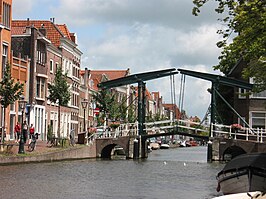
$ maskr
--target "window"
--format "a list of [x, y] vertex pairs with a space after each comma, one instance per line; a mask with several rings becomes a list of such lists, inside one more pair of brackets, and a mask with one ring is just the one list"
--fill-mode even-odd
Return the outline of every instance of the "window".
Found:
[[46, 62], [46, 56], [45, 49], [46, 51], [45, 45], [44, 43], [38, 42], [37, 45], [37, 62], [40, 64], [44, 65]]
[[53, 60], [50, 60], [50, 73], [53, 73], [54, 66], [53, 68], [54, 63]]
[[45, 99], [45, 79], [40, 77], [37, 77], [36, 93], [36, 97], [39, 98]]
[[68, 64], [68, 60], [66, 60], [64, 68], [64, 71], [62, 72], [66, 73], [68, 69], [67, 68]]
[[261, 128], [265, 129], [266, 123], [266, 112], [251, 112], [251, 122], [252, 128]]
[[[258, 93], [253, 93], [251, 97], [254, 98], [259, 98], [263, 99], [266, 98], [266, 90]], [[252, 77], [250, 80], [250, 84], [251, 82], [253, 85], [254, 81]]]
[[253, 93], [252, 96], [254, 98], [266, 98], [266, 90], [258, 93]]
[[239, 87], [239, 91], [238, 95], [239, 93], [238, 98], [241, 99], [246, 99], [246, 89], [240, 88]]
[[11, 104], [10, 105], [10, 111], [15, 111], [15, 104], [13, 103]]
[[8, 28], [10, 28], [10, 20], [11, 16], [10, 18], [11, 10], [11, 6], [8, 4], [4, 2], [3, 5], [3, 17], [2, 21], [3, 25], [7, 27]]
[[4, 73], [6, 66], [8, 58], [8, 46], [4, 44], [3, 44], [2, 59], [2, 78], [4, 75]]
[[55, 70], [56, 72], [59, 66], [59, 63], [57, 62], [56, 61], [55, 68]]

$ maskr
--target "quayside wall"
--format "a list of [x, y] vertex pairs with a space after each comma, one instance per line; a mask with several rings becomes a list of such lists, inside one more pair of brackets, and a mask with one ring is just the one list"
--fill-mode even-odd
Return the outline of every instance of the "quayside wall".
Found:
[[96, 146], [93, 144], [87, 146], [83, 145], [72, 148], [61, 149], [57, 151], [53, 151], [45, 153], [39, 154], [35, 154], [33, 155], [29, 154], [13, 156], [1, 156], [0, 159], [0, 165], [15, 164], [21, 163], [42, 162], [49, 162], [65, 160], [84, 159], [91, 158], [95, 158], [96, 156]]

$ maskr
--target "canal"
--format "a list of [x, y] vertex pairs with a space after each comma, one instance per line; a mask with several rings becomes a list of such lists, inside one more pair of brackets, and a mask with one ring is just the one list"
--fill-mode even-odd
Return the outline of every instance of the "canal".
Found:
[[179, 148], [163, 150], [157, 150], [150, 153], [148, 159], [139, 161], [127, 160], [84, 160], [31, 164], [24, 164], [8, 166], [0, 166], [0, 196], [4, 199], [27, 199], [31, 198], [44, 199], [163, 199], [181, 199], [185, 198], [194, 199], [208, 199], [222, 194], [216, 192], [216, 175], [224, 165], [217, 163], [207, 163], [207, 147], [190, 147], [188, 148]]

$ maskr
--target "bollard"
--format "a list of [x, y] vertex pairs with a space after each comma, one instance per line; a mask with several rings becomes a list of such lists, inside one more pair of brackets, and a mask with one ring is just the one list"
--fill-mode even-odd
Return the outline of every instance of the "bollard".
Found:
[[138, 139], [135, 138], [134, 141], [133, 157], [133, 159], [138, 159], [139, 157], [139, 143]]
[[212, 142], [209, 140], [207, 144], [208, 144], [207, 147], [207, 162], [212, 162]]

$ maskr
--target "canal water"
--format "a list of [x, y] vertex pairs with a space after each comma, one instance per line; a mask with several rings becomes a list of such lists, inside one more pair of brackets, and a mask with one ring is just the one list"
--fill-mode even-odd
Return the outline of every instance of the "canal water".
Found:
[[163, 150], [157, 150], [150, 153], [148, 159], [136, 161], [130, 160], [86, 160], [68, 161], [48, 163], [40, 163], [24, 164], [8, 166], [0, 166], [0, 198], [7, 199], [100, 199], [191, 199], [208, 199], [222, 194], [216, 192], [216, 174], [221, 170], [224, 165], [217, 163], [207, 163], [207, 147], [188, 147]]

